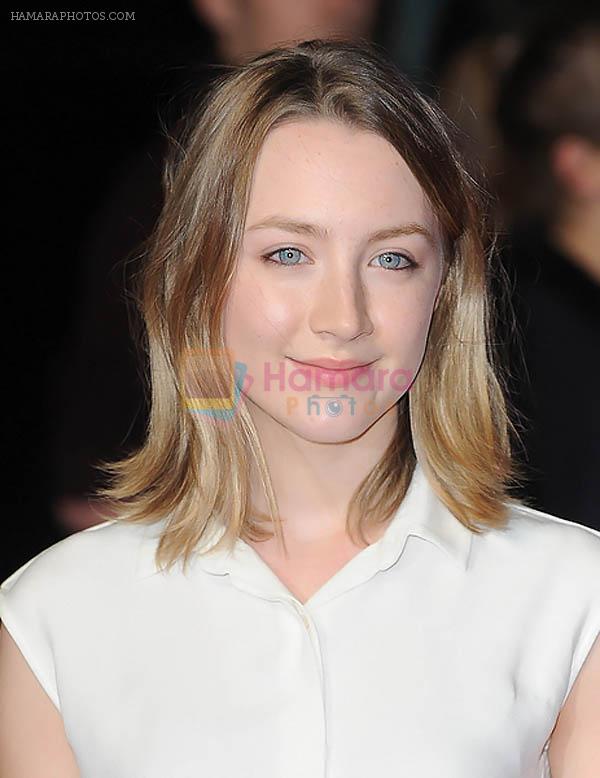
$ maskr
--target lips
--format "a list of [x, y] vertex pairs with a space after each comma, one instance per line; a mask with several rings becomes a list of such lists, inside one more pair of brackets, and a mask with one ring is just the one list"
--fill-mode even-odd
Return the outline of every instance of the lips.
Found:
[[338, 360], [331, 358], [318, 358], [303, 360], [290, 359], [298, 364], [313, 367], [321, 368], [328, 371], [342, 371], [369, 366], [374, 360], [369, 362], [365, 362], [353, 360]]
[[366, 363], [353, 360], [336, 360], [328, 358], [318, 358], [307, 362], [289, 359], [303, 371], [311, 376], [311, 382], [314, 382], [313, 389], [330, 388], [330, 389], [342, 387], [346, 389], [358, 379], [369, 372], [371, 366], [375, 360]]

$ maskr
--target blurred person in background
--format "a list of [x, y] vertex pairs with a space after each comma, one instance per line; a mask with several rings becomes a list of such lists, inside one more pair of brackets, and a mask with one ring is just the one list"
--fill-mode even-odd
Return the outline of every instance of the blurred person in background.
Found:
[[498, 88], [503, 75], [514, 59], [520, 44], [522, 29], [528, 16], [534, 12], [530, 7], [526, 9], [515, 0], [500, 3], [487, 1], [475, 3], [471, 0], [450, 0], [439, 22], [432, 63], [432, 68], [438, 89], [438, 101], [445, 112], [460, 129], [462, 150], [469, 159], [481, 169], [479, 175], [485, 175], [488, 189], [494, 191], [496, 179], [502, 166], [499, 135], [495, 115]]
[[514, 62], [530, 31], [554, 9], [562, 7], [564, 0], [531, 0], [525, 4], [516, 0], [499, 3], [494, 0], [449, 0], [438, 20], [431, 62], [432, 79], [437, 83], [437, 99], [444, 111], [460, 129], [462, 134], [459, 139], [462, 150], [476, 168], [475, 175], [485, 180], [486, 187], [492, 196], [492, 205], [497, 228], [502, 230], [506, 220], [505, 203], [501, 188], [505, 163], [501, 133], [497, 122], [496, 109], [500, 87], [505, 75]]
[[534, 507], [600, 529], [600, 200], [600, 19], [587, 10], [578, 12], [571, 6], [568, 13], [554, 15], [534, 31], [504, 79], [498, 102], [498, 120], [506, 150], [506, 168], [502, 183], [503, 198], [510, 212], [511, 238], [506, 260], [515, 287], [515, 303], [522, 342], [515, 345], [513, 385], [514, 401], [527, 419], [522, 439], [530, 480], [523, 495]]
[[207, 24], [214, 34], [217, 56], [225, 63], [239, 64], [257, 54], [278, 45], [319, 36], [325, 38], [337, 35], [350, 38], [371, 36], [376, 23], [376, 12], [379, 4], [378, 0], [270, 0], [192, 0], [192, 4], [201, 20]]
[[163, 199], [161, 172], [170, 126], [178, 124], [177, 112], [185, 108], [186, 92], [197, 93], [202, 81], [207, 89], [213, 75], [226, 66], [239, 64], [266, 49], [305, 39], [334, 36], [380, 38], [393, 6], [383, 0], [220, 0], [193, 0], [192, 4], [197, 16], [214, 34], [214, 57], [220, 62], [214, 69], [190, 65], [188, 80], [175, 100], [165, 131], [128, 161], [118, 184], [91, 219], [82, 256], [85, 272], [84, 287], [74, 320], [74, 326], [53, 369], [52, 405], [55, 409], [48, 460], [52, 463], [52, 511], [60, 531], [66, 534], [99, 523], [98, 507], [106, 514], [109, 508], [91, 495], [105, 482], [96, 467], [100, 462], [116, 459], [141, 446], [145, 436], [149, 405], [140, 323], [129, 292], [146, 242], [159, 215]]

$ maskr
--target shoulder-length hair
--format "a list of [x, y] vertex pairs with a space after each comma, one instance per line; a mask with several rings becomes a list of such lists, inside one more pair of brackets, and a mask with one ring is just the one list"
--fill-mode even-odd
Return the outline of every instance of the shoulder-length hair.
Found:
[[[505, 524], [509, 490], [517, 475], [510, 448], [511, 422], [504, 397], [503, 378], [493, 350], [490, 275], [495, 271], [484, 221], [484, 196], [457, 152], [449, 121], [433, 103], [424, 98], [373, 43], [317, 39], [268, 52], [219, 76], [190, 116], [184, 132], [171, 146], [164, 170], [165, 201], [138, 280], [137, 297], [145, 328], [145, 345], [149, 358], [151, 408], [144, 445], [120, 461], [100, 463], [111, 483], [96, 494], [115, 503], [117, 520], [149, 524], [165, 518], [156, 552], [157, 566], [170, 568], [181, 557], [185, 566], [204, 540], [220, 528], [220, 539], [210, 547], [232, 549], [238, 539], [258, 541], [274, 535], [283, 540], [275, 495], [257, 432], [243, 401], [225, 423], [212, 414], [189, 412], [185, 385], [191, 354], [201, 352], [193, 376], [200, 397], [224, 397], [231, 391], [232, 374], [219, 356], [226, 350], [222, 322], [244, 227], [255, 160], [268, 132], [283, 122], [324, 118], [375, 133], [389, 141], [407, 163], [426, 194], [445, 238], [445, 272], [421, 367], [409, 391], [398, 400], [397, 433], [383, 457], [355, 491], [348, 510], [347, 529], [353, 539], [388, 519], [403, 501], [416, 464], [415, 441], [435, 492], [458, 520], [475, 532]], [[250, 502], [250, 463], [256, 463], [270, 514], [267, 522], [253, 514]]]

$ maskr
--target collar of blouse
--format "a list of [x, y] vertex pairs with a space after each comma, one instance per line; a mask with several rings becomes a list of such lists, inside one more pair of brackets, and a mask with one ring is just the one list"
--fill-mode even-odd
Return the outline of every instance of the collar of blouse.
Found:
[[[306, 603], [311, 605], [327, 600], [367, 580], [377, 573], [393, 567], [402, 554], [409, 538], [414, 537], [432, 544], [455, 565], [458, 571], [467, 572], [473, 534], [446, 507], [433, 490], [421, 465], [418, 461], [405, 498], [380, 539], [362, 550], [331, 578]], [[293, 596], [251, 546], [239, 539], [232, 553], [221, 551], [203, 556], [197, 555], [189, 562], [188, 573], [192, 577], [200, 571], [217, 576], [230, 576], [233, 583], [239, 588], [267, 599], [289, 598]], [[135, 575], [136, 580], [157, 574], [154, 557], [158, 533], [165, 522], [160, 522], [147, 528], [139, 548]], [[203, 543], [203, 548], [211, 547], [224, 529], [219, 528]]]

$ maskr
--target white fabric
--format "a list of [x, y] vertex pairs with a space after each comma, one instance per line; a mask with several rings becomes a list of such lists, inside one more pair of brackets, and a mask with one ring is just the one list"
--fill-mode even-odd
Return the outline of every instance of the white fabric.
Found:
[[162, 522], [148, 528], [111, 521], [63, 539], [30, 560], [1, 584], [0, 615], [40, 682], [61, 713], [83, 778], [392, 778], [541, 778], [549, 773], [544, 748], [565, 699], [600, 629], [600, 532], [527, 508], [513, 505], [508, 528], [473, 535], [439, 501], [418, 465], [406, 497], [382, 539], [359, 553], [302, 606], [249, 545], [239, 540], [234, 553], [196, 559], [185, 577], [179, 565], [167, 575], [156, 572], [153, 555]]

